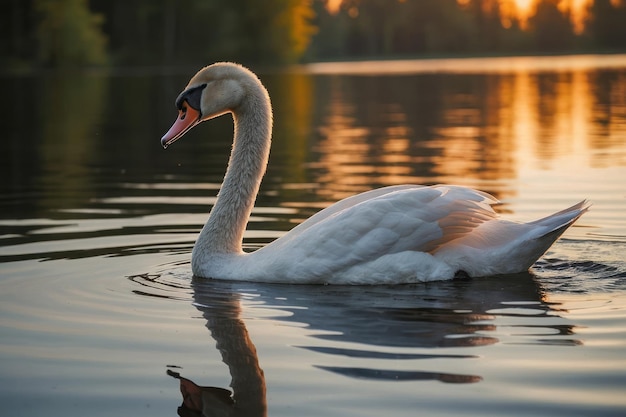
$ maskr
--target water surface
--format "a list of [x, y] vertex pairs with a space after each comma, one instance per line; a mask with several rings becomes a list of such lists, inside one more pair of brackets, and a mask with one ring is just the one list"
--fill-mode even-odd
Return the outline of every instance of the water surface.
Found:
[[191, 279], [189, 253], [218, 191], [230, 147], [232, 124], [227, 117], [199, 126], [164, 152], [158, 141], [175, 117], [174, 99], [194, 70], [175, 72], [53, 73], [0, 78], [5, 130], [0, 207], [0, 416], [165, 416], [184, 415], [179, 386], [213, 412], [247, 416], [506, 415], [620, 416], [626, 413], [626, 198], [626, 56], [576, 57], [397, 62], [305, 67], [286, 72], [260, 74], [271, 94], [275, 111], [275, 132], [270, 164], [245, 239], [246, 250], [257, 249], [337, 199], [376, 187], [404, 183], [456, 183], [486, 190], [503, 201], [498, 210], [511, 219], [531, 220], [587, 198], [594, 206], [529, 272], [517, 275], [414, 285], [367, 287], [267, 285]]

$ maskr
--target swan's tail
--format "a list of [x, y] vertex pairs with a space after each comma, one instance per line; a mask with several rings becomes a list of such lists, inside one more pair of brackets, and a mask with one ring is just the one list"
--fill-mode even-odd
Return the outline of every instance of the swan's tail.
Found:
[[439, 258], [471, 276], [518, 273], [526, 270], [532, 266], [573, 223], [589, 209], [590, 203], [584, 200], [568, 208], [538, 220], [527, 223], [520, 223], [501, 220], [495, 220], [486, 222], [467, 236], [457, 240], [439, 250], [436, 254]]
[[577, 204], [546, 217], [529, 223], [531, 225], [536, 226], [538, 231], [543, 231], [540, 235], [535, 238], [539, 239], [549, 236], [554, 236], [554, 241], [570, 226], [590, 208], [591, 203], [586, 200], [577, 203]]
[[591, 205], [587, 200], [584, 200], [570, 207], [546, 217], [527, 224], [532, 226], [533, 234], [526, 243], [527, 247], [524, 251], [528, 251], [527, 258], [527, 268], [533, 265], [554, 243], [569, 227], [589, 209]]

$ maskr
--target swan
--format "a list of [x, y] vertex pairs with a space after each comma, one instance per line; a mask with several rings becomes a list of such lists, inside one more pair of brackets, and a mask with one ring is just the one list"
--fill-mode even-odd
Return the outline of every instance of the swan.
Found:
[[225, 176], [213, 208], [193, 247], [191, 265], [193, 274], [198, 277], [232, 280], [312, 284], [397, 284], [450, 279], [460, 275], [472, 277], [525, 272], [591, 205], [585, 200], [544, 218], [526, 224], [500, 219], [491, 206], [498, 201], [487, 193], [456, 185], [398, 185], [373, 190], [346, 198], [315, 214], [286, 234], [260, 249], [246, 254], [242, 249], [243, 237], [269, 158], [273, 118], [269, 94], [257, 76], [239, 64], [222, 62], [205, 67], [195, 74], [175, 101], [179, 116], [160, 141], [165, 149], [199, 123], [227, 113], [233, 114], [234, 140]]

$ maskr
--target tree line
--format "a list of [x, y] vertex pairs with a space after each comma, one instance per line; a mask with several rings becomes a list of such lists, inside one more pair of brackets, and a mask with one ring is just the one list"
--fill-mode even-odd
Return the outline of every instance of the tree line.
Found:
[[5, 6], [0, 18], [0, 66], [5, 68], [109, 65], [130, 66], [195, 65], [217, 60], [234, 60], [248, 64], [259, 63], [276, 65], [307, 61], [344, 59], [460, 55], [534, 53], [609, 52], [626, 50], [626, 0], [590, 0], [582, 30], [576, 28], [572, 21], [571, 11], [561, 6], [561, 0], [535, 0], [533, 10], [526, 22], [506, 14], [504, 8], [512, 0], [344, 0], [336, 10], [329, 10], [327, 0], [63, 0], [4, 0]]
[[344, 0], [336, 14], [331, 14], [320, 5], [316, 8], [318, 33], [307, 52], [310, 59], [330, 59], [370, 56], [374, 57], [457, 54], [567, 53], [589, 51], [624, 51], [626, 47], [626, 1], [604, 0], [591, 0], [588, 5], [582, 31], [576, 29], [571, 15], [572, 11], [562, 7], [562, 0], [535, 0], [533, 9], [527, 21], [506, 13], [505, 6], [514, 2], [510, 0]]

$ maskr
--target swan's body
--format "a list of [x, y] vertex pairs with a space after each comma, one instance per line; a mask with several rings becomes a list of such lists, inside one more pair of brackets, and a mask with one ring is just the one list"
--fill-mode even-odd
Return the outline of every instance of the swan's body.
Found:
[[589, 208], [584, 201], [558, 213], [530, 223], [518, 223], [500, 219], [490, 206], [498, 201], [490, 195], [464, 187], [443, 185], [431, 186], [401, 185], [374, 190], [344, 199], [316, 214], [279, 239], [252, 253], [242, 252], [242, 239], [268, 160], [271, 138], [272, 120], [271, 105], [267, 91], [253, 73], [237, 64], [219, 63], [202, 69], [191, 80], [176, 102], [180, 112], [179, 118], [162, 139], [163, 147], [171, 144], [199, 122], [227, 113], [232, 113], [235, 125], [235, 137], [228, 168], [215, 205], [194, 246], [191, 263], [194, 275], [209, 278], [271, 282], [356, 284], [399, 283], [450, 279], [460, 272], [472, 276], [515, 273], [527, 270], [554, 242], [558, 237]]

